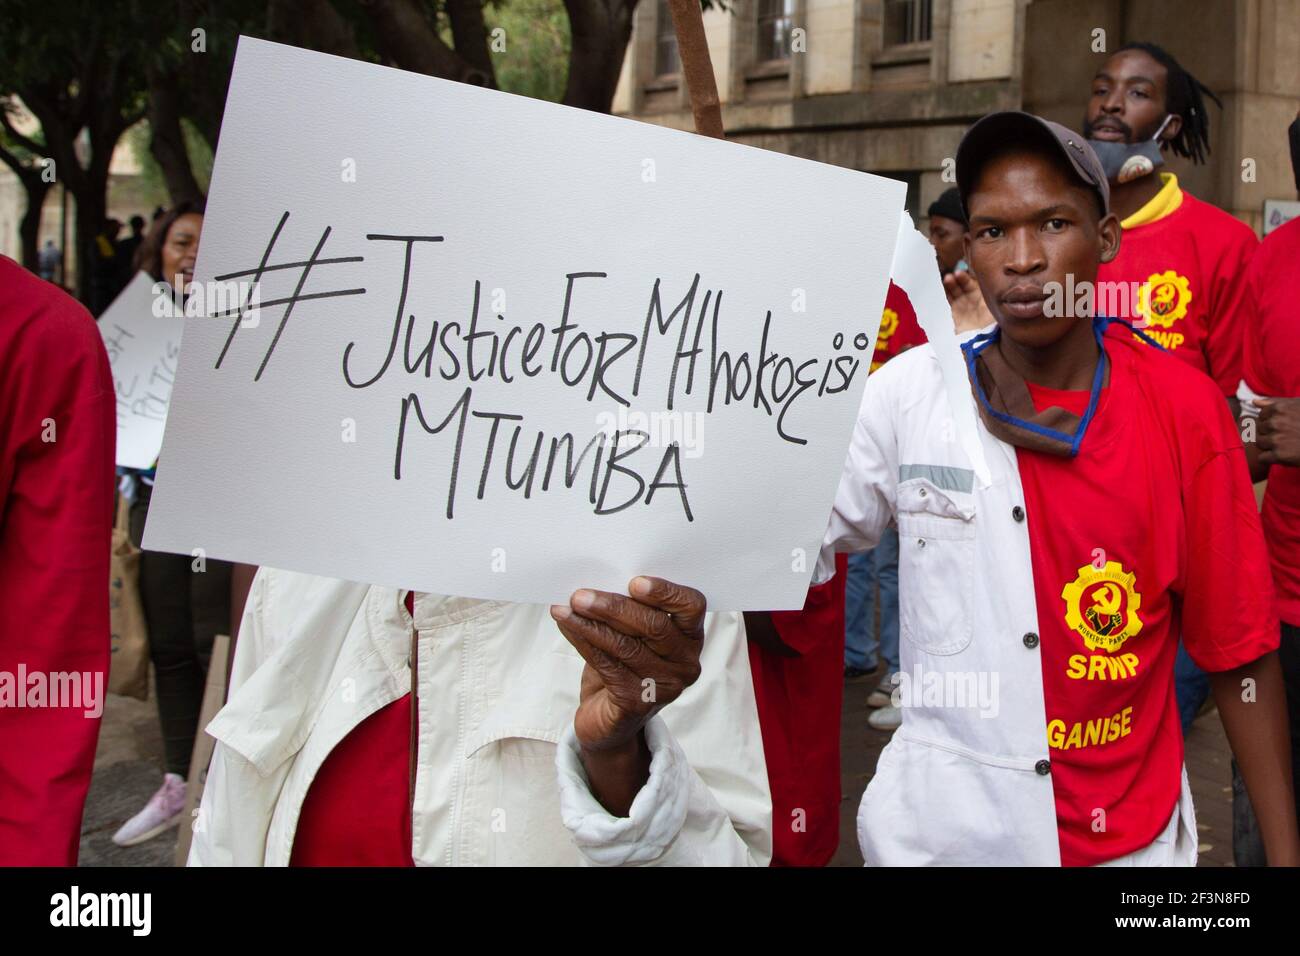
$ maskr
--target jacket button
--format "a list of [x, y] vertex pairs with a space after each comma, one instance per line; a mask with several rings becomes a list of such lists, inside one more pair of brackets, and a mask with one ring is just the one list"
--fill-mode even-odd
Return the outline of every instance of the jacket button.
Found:
[[1036, 763], [1035, 768], [1037, 774], [1045, 776], [1050, 773], [1051, 767], [1050, 761], [1046, 759], [1042, 759]]
[[919, 491], [919, 497], [923, 498], [927, 497], [927, 493], [926, 489], [922, 488]]
[[1023, 642], [1026, 647], [1030, 649], [1036, 648], [1039, 644], [1039, 636], [1033, 632], [1028, 632], [1023, 637]]
[[1017, 522], [1023, 522], [1025, 517], [1024, 509], [1018, 505], [1013, 507], [1012, 514], [1013, 519]]
[[923, 548], [926, 546], [926, 540], [923, 538], [918, 538], [917, 541], [918, 547]]

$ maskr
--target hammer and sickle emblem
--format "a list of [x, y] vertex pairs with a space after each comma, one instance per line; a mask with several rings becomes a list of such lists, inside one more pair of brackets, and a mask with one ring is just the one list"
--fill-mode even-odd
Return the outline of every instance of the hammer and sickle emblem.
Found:
[[1118, 613], [1121, 601], [1121, 592], [1118, 586], [1109, 582], [1102, 585], [1094, 594], [1094, 601], [1092, 609], [1100, 618], [1106, 618]]
[[1163, 283], [1156, 288], [1154, 294], [1154, 300], [1153, 308], [1162, 315], [1171, 310], [1174, 304], [1174, 300], [1177, 290], [1171, 283]]

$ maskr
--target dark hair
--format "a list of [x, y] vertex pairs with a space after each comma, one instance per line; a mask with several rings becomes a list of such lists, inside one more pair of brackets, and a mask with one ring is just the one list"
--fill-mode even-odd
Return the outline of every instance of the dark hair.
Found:
[[1135, 50], [1145, 53], [1165, 67], [1167, 73], [1165, 110], [1181, 118], [1181, 127], [1178, 134], [1161, 147], [1168, 145], [1176, 155], [1189, 159], [1198, 164], [1203, 164], [1210, 152], [1208, 115], [1203, 96], [1207, 96], [1222, 109], [1224, 105], [1214, 93], [1180, 65], [1172, 55], [1156, 44], [1143, 42], [1125, 44], [1119, 51]]
[[962, 205], [960, 193], [957, 187], [950, 187], [941, 194], [928, 208], [927, 213], [929, 217], [941, 216], [957, 222], [963, 226], [967, 225], [966, 215]]
[[136, 269], [146, 272], [156, 281], [162, 281], [162, 249], [168, 233], [177, 220], [185, 215], [195, 213], [203, 216], [205, 207], [205, 200], [199, 199], [182, 202], [167, 210], [160, 218], [156, 218], [149, 232], [137, 248], [133, 264]]

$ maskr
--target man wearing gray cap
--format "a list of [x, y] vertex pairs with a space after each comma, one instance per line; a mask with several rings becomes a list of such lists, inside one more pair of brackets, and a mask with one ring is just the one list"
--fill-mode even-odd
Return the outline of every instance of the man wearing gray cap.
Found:
[[[986, 484], [953, 431], [954, 412], [933, 344], [912, 349], [870, 376], [814, 581], [830, 577], [835, 552], [869, 549], [895, 521], [900, 539], [901, 727], [883, 752], [858, 814], [859, 840], [869, 864], [1195, 865], [1197, 834], [1175, 704], [1173, 672], [1178, 635], [1211, 678], [1222, 719], [1256, 807], [1271, 864], [1300, 864], [1300, 844], [1292, 804], [1285, 704], [1265, 550], [1240, 438], [1219, 391], [1207, 375], [1136, 339], [1130, 327], [1095, 314], [1090, 294], [1099, 266], [1117, 256], [1121, 233], [1102, 166], [1082, 135], [1027, 114], [999, 112], [972, 126], [957, 152], [957, 182], [969, 224], [964, 250], [997, 327], [962, 344], [971, 389], [957, 400], [975, 404], [979, 440], [991, 480]], [[1077, 296], [1059, 295], [1071, 280]]]

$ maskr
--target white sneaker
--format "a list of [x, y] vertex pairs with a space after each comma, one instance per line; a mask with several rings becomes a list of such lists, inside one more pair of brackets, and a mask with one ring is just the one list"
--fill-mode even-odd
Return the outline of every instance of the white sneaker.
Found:
[[902, 708], [889, 704], [873, 711], [868, 715], [867, 724], [873, 729], [885, 731], [894, 731], [902, 724]]
[[887, 673], [881, 680], [878, 686], [867, 698], [867, 706], [873, 708], [889, 707], [891, 703], [893, 691], [897, 685], [893, 680], [893, 675]]
[[167, 773], [161, 786], [141, 811], [125, 823], [111, 838], [117, 846], [128, 847], [145, 842], [178, 825], [183, 815], [186, 795], [186, 780], [175, 773]]

